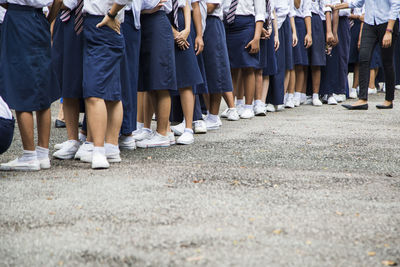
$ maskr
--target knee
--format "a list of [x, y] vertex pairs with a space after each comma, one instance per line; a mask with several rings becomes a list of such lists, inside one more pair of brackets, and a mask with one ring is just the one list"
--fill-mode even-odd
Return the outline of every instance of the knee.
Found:
[[104, 100], [100, 98], [94, 97], [88, 97], [90, 98], [86, 98], [85, 101], [86, 105], [95, 105], [100, 103], [104, 103]]

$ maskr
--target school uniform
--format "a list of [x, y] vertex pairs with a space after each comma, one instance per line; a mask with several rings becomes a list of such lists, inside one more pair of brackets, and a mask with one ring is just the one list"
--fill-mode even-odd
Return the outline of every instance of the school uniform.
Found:
[[122, 58], [121, 65], [122, 105], [123, 103], [123, 119], [121, 129], [121, 134], [128, 135], [136, 130], [137, 114], [137, 95], [138, 89], [139, 67], [141, 33], [140, 24], [140, 17], [142, 1], [138, 0], [125, 8], [125, 18], [124, 23], [121, 24], [121, 28], [124, 35], [125, 45], [125, 52]]
[[0, 3], [8, 3], [8, 8], [2, 24], [2, 31], [0, 49], [0, 94], [12, 109], [19, 111], [35, 111], [48, 109], [52, 102], [60, 98], [60, 90], [51, 86], [51, 79], [54, 78], [51, 66], [51, 48], [50, 25], [42, 11], [43, 7], [51, 4], [53, 0], [1, 0]]
[[339, 79], [336, 84], [334, 88], [334, 93], [339, 95], [340, 94], [344, 94], [348, 96], [349, 89], [348, 80], [348, 66], [350, 51], [350, 20], [349, 22], [350, 8], [345, 10], [339, 10], [339, 18], [338, 33], [339, 43], [334, 49], [338, 50], [337, 57], [338, 55], [338, 68], [337, 70], [339, 75]]
[[[164, 5], [161, 10], [152, 14], [142, 14], [140, 18], [141, 26], [141, 43], [139, 67], [139, 91], [168, 90], [173, 91], [177, 91], [174, 39], [172, 32], [170, 23], [166, 13], [169, 13], [172, 9], [172, 5]], [[147, 10], [152, 9], [158, 4], [159, 0], [143, 0], [142, 8]]]
[[208, 91], [211, 94], [216, 94], [226, 92], [232, 92], [233, 88], [230, 68], [230, 64], [226, 39], [226, 35], [223, 22], [223, 7], [230, 1], [222, 0], [206, 0], [206, 3], [217, 4], [218, 6], [212, 13], [207, 15], [206, 26], [203, 37], [204, 45], [203, 55]]
[[270, 88], [272, 88], [268, 91], [267, 102], [274, 105], [279, 105], [283, 104], [284, 100], [284, 87], [285, 71], [294, 69], [293, 50], [292, 43], [293, 43], [291, 26], [290, 23], [290, 18], [295, 16], [294, 5], [293, 0], [274, 0], [277, 24], [280, 44], [279, 48], [276, 52], [277, 64], [277, 73], [271, 77]]
[[6, 14], [6, 9], [4, 9], [4, 8], [0, 6], [0, 38], [1, 36], [1, 29], [5, 14]]
[[326, 66], [325, 43], [325, 36], [324, 25], [321, 16], [325, 19], [325, 12], [331, 10], [326, 7], [326, 0], [311, 0], [311, 16], [312, 38], [313, 42], [312, 46], [308, 50], [309, 60], [310, 66]]
[[[358, 45], [359, 35], [361, 27], [361, 20], [357, 19], [353, 19], [352, 22], [350, 29], [350, 49], [349, 60], [349, 64], [354, 64], [359, 62], [359, 56]], [[352, 14], [360, 16], [364, 13], [363, 12], [362, 8], [357, 8], [353, 9]]]
[[272, 29], [269, 39], [260, 40], [260, 67], [263, 71], [263, 76], [268, 76], [276, 74], [277, 70], [277, 62], [275, 52], [274, 40], [275, 36], [273, 24], [274, 17], [272, 12], [274, 9], [274, 0], [269, 0], [269, 11], [266, 5], [266, 15], [265, 19], [264, 28], [268, 29]]
[[311, 17], [311, 0], [302, 0], [299, 9], [295, 8], [295, 23], [298, 40], [298, 44], [293, 49], [293, 55], [294, 65], [300, 65], [305, 66], [309, 65], [308, 52], [304, 45], [304, 40], [307, 33], [306, 29], [305, 18], [307, 17]]
[[[264, 22], [266, 9], [264, 0], [239, 0], [235, 10], [231, 9], [232, 1], [227, 0], [223, 10], [226, 18], [225, 25], [226, 35], [226, 39], [230, 63], [231, 68], [258, 68], [260, 64], [260, 53], [252, 54], [249, 53], [249, 49], [245, 47], [254, 37], [256, 22], [260, 21]], [[229, 18], [233, 16], [232, 21]]]
[[65, 1], [64, 5], [69, 9], [60, 12], [57, 17], [54, 24], [53, 33], [52, 60], [54, 69], [56, 73], [57, 79], [56, 79], [61, 89], [62, 97], [65, 98], [83, 98], [83, 92], [82, 84], [83, 78], [83, 34], [77, 34], [75, 30], [76, 8], [78, 4], [78, 1], [71, 1]]

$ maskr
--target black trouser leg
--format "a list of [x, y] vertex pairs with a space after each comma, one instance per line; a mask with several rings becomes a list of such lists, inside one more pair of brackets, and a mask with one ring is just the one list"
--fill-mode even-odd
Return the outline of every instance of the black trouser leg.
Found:
[[369, 25], [365, 23], [363, 27], [362, 35], [361, 40], [359, 58], [360, 59], [359, 66], [360, 64], [359, 71], [359, 86], [360, 88], [359, 99], [364, 100], [368, 100], [368, 87], [370, 72], [370, 63], [373, 51], [378, 41], [378, 32], [376, 26]]

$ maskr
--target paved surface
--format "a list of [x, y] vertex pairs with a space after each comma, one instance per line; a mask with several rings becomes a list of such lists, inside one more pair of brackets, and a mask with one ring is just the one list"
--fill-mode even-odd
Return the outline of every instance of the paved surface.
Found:
[[[49, 266], [103, 265], [176, 266], [206, 265], [261, 266], [384, 266], [383, 261], [400, 261], [400, 105], [391, 111], [378, 111], [372, 106], [384, 97], [380, 95], [371, 98], [371, 109], [366, 112], [349, 112], [340, 107], [325, 106], [321, 108], [307, 106], [246, 121], [224, 123], [222, 130], [196, 137], [196, 144], [189, 146], [177, 146], [167, 149], [139, 150], [132, 152], [123, 152], [123, 162], [105, 171], [93, 171], [85, 164], [75, 161], [53, 161], [52, 170], [33, 173], [0, 173], [0, 265]], [[13, 158], [20, 152], [20, 140], [17, 135], [11, 150], [0, 157], [2, 163]], [[52, 129], [52, 145], [65, 139], [65, 130]]]

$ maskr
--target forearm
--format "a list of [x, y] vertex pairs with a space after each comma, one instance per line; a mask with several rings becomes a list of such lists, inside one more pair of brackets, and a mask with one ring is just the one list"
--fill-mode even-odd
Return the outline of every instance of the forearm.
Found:
[[345, 9], [349, 8], [349, 4], [347, 3], [340, 3], [342, 4], [338, 4], [334, 5], [336, 11], [337, 10], [341, 9]]
[[277, 22], [275, 10], [273, 12], [275, 20], [274, 18], [273, 21], [273, 26], [275, 34], [275, 36], [278, 36], [279, 35]]
[[363, 28], [364, 27], [364, 23], [362, 22], [360, 27], [359, 40], [361, 40]]
[[290, 20], [291, 27], [292, 31], [292, 33], [297, 35], [297, 33], [295, 23], [294, 17], [291, 17]]
[[259, 40], [261, 36], [263, 25], [263, 21], [257, 21], [255, 27], [255, 31], [253, 39]]
[[306, 17], [305, 20], [306, 30], [307, 34], [311, 35], [312, 33], [311, 21], [311, 17]]
[[337, 35], [339, 20], [339, 14], [338, 10], [334, 10], [332, 16], [332, 31], [335, 36]]
[[192, 9], [193, 17], [194, 26], [195, 28], [197, 37], [198, 36], [202, 36], [202, 21], [201, 16], [200, 7], [198, 2], [193, 2], [192, 5], [193, 11]]
[[188, 1], [186, 1], [186, 4], [184, 8], [183, 8], [185, 24], [185, 30], [190, 31], [191, 23], [191, 12], [190, 7], [188, 3]]
[[121, 5], [116, 3], [115, 2], [109, 11], [110, 14], [114, 16], [115, 14], [116, 16], [118, 12], [125, 7], [125, 5]]
[[207, 3], [207, 14], [209, 14], [213, 13], [216, 8], [217, 10], [218, 5], [216, 4], [211, 3]]
[[332, 21], [331, 12], [327, 12], [326, 15], [326, 32], [328, 33], [332, 33]]
[[391, 18], [388, 22], [387, 29], [391, 30], [392, 32], [396, 21], [395, 20], [391, 20]]

